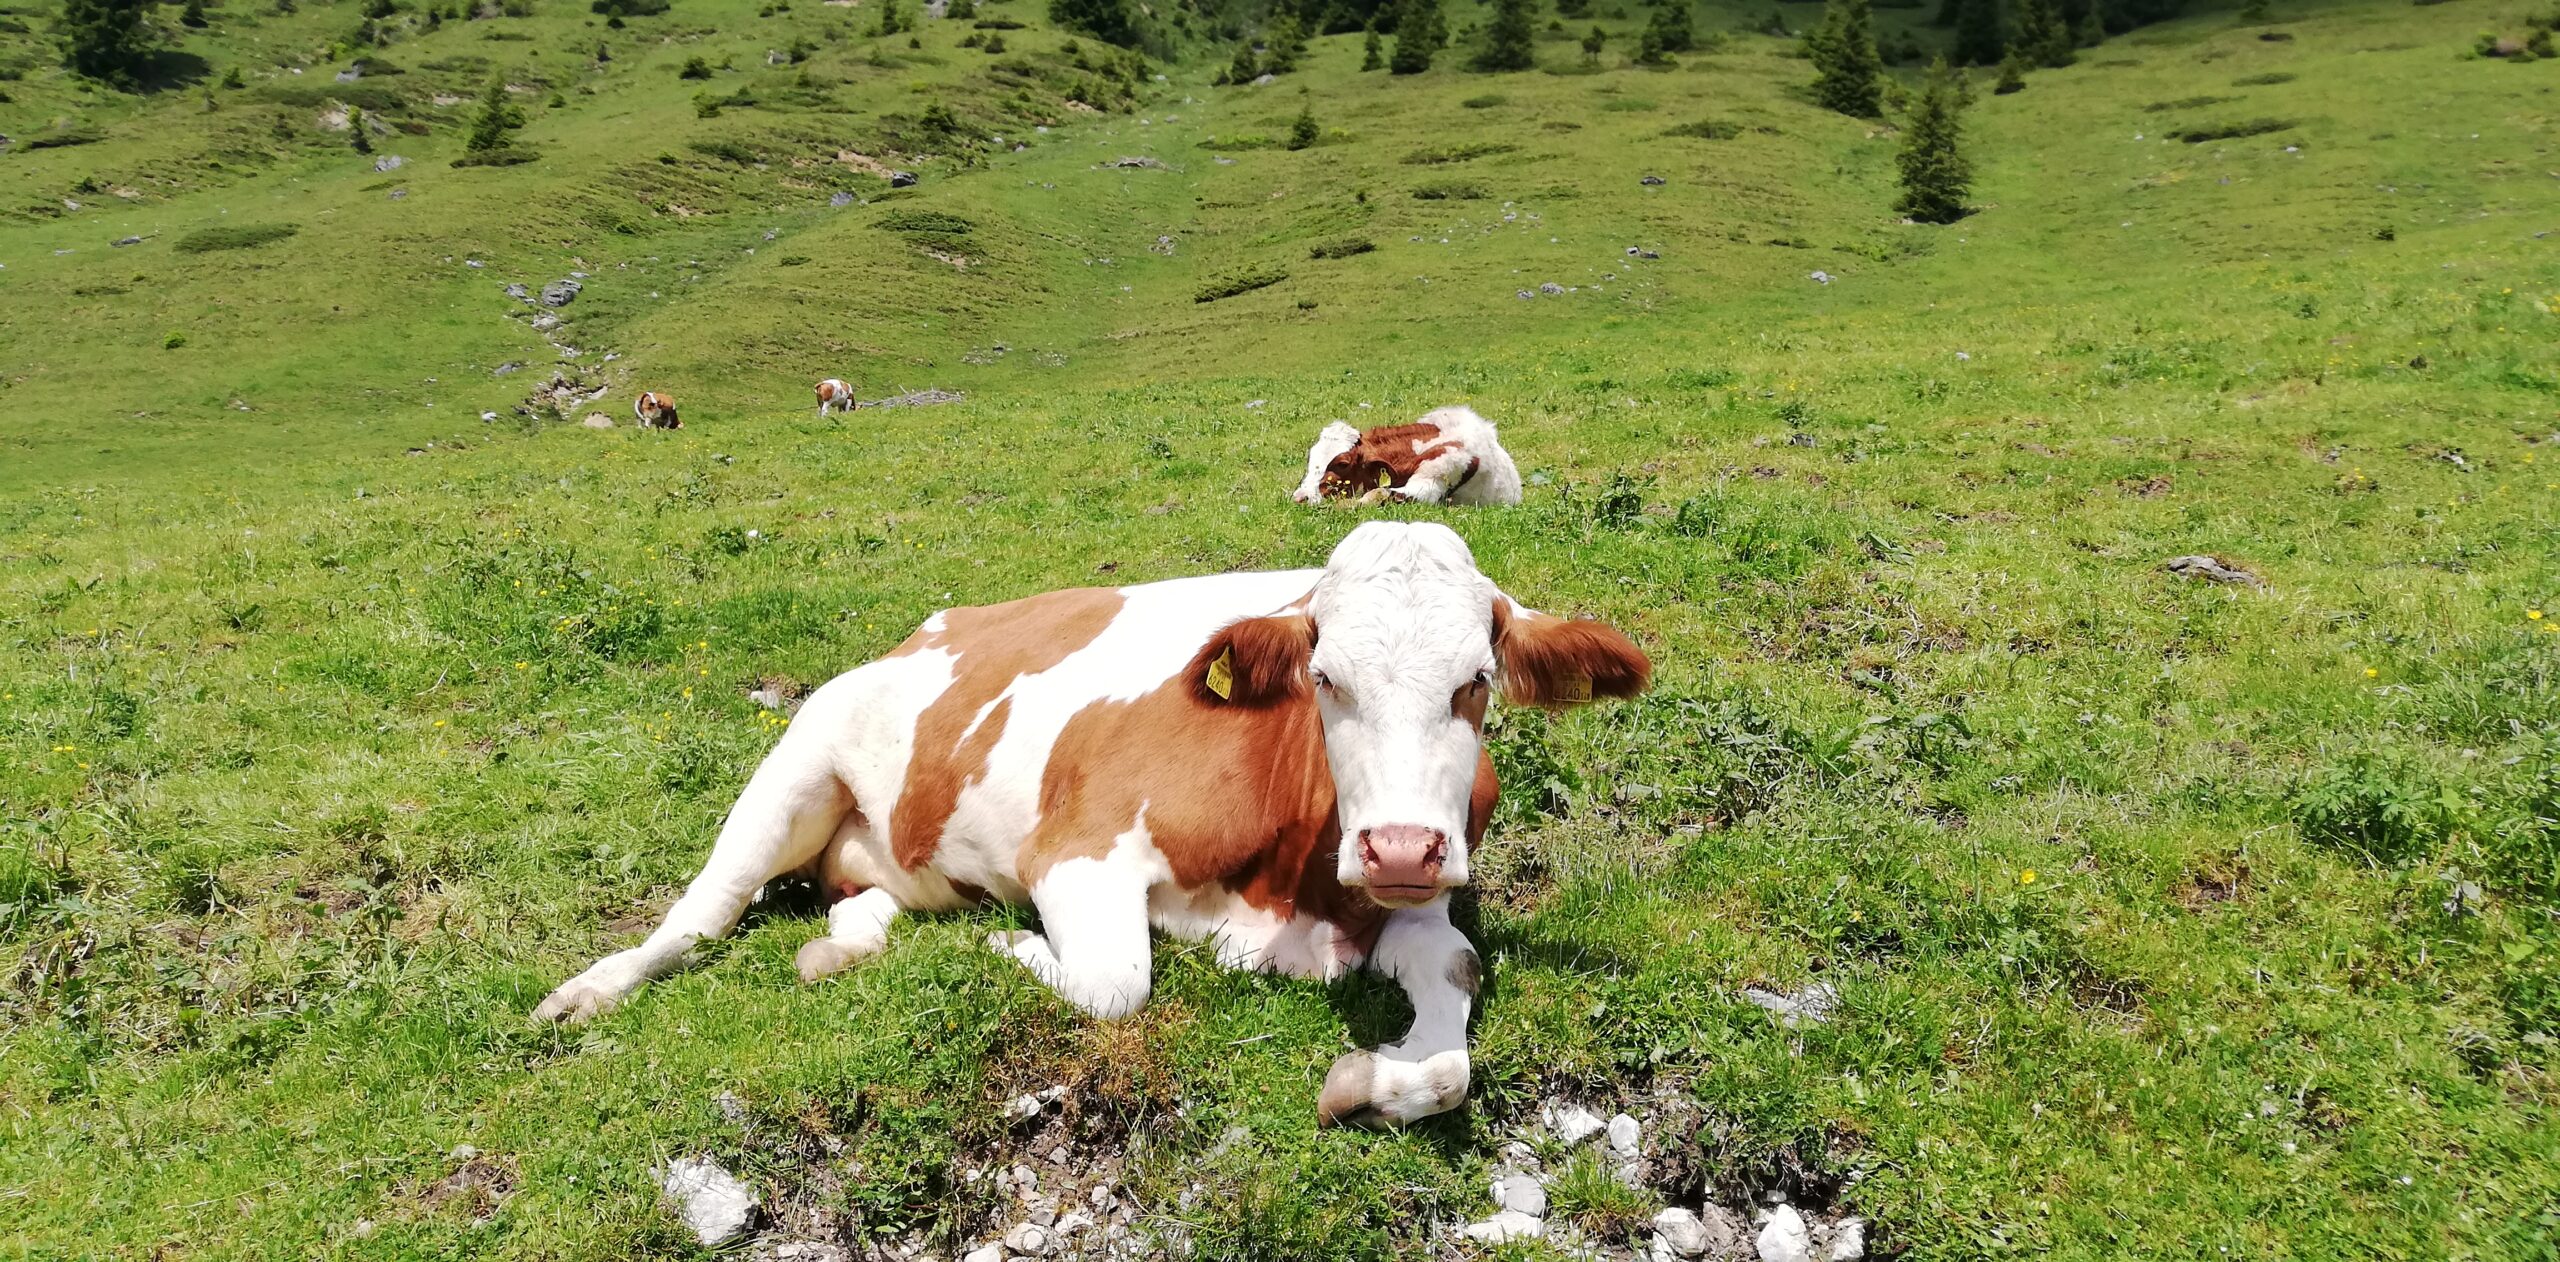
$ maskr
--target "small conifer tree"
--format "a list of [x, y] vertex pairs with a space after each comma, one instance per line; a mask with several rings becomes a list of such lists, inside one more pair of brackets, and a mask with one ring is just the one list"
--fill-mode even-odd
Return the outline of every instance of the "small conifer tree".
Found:
[[133, 86], [157, 39], [147, 16], [153, 0], [65, 0], [58, 26], [65, 66], [83, 77], [119, 86]]
[[1994, 88], [1994, 95], [2006, 95], [2021, 91], [2026, 85], [2024, 76], [2029, 64], [2019, 46], [2012, 46], [1998, 67], [1999, 76]]
[[1533, 0], [1496, 0], [1496, 9], [1483, 46], [1472, 61], [1473, 68], [1482, 72], [1505, 72], [1531, 69], [1535, 66], [1533, 15]]
[[1399, 75], [1416, 74], [1428, 70], [1436, 53], [1447, 43], [1447, 29], [1437, 0], [1406, 0], [1397, 24], [1395, 47], [1389, 61], [1390, 73]]
[[1855, 117], [1872, 118], [1880, 115], [1883, 65], [1874, 40], [1868, 0], [1829, 0], [1822, 23], [1804, 41], [1817, 73], [1813, 89], [1816, 99], [1826, 108]]
[[1902, 192], [1895, 209], [1917, 221], [1942, 224], [1955, 221], [1966, 213], [1964, 201], [1970, 187], [1971, 167], [1961, 152], [1961, 112], [1965, 103], [1956, 72], [1942, 58], [1931, 67], [1905, 125], [1897, 158]]
[[1320, 137], [1320, 129], [1310, 106], [1302, 106], [1301, 112], [1294, 120], [1287, 146], [1292, 151], [1303, 150], [1313, 146]]
[[1961, 0], [1956, 23], [1954, 58], [1959, 64], [1984, 65], [1997, 63], [2004, 54], [2006, 43], [2003, 37], [2000, 0]]
[[1248, 84], [1259, 75], [1260, 71], [1253, 43], [1249, 38], [1239, 43], [1234, 56], [1225, 74], [1226, 81], [1233, 84]]
[[2075, 60], [2074, 39], [2067, 22], [2054, 0], [2022, 0], [2017, 36], [2013, 48], [2037, 65], [2048, 67], [2068, 66]]
[[1607, 41], [1607, 34], [1599, 25], [1594, 25], [1582, 40], [1581, 44], [1586, 64], [1597, 65], [1605, 49]]
[[1666, 53], [1690, 52], [1696, 47], [1696, 39], [1687, 0], [1664, 0], [1655, 10], [1645, 35], [1646, 42]]
[[186, 0], [181, 12], [180, 23], [192, 29], [205, 29], [209, 24], [203, 0]]
[[1364, 58], [1359, 70], [1365, 72], [1378, 70], [1385, 67], [1381, 36], [1373, 20], [1367, 27], [1364, 39]]
[[483, 96], [465, 145], [466, 153], [477, 154], [491, 152], [505, 147], [512, 132], [523, 124], [523, 117], [509, 99], [503, 76], [493, 77]]
[[349, 106], [348, 119], [351, 146], [358, 154], [371, 154], [372, 146], [367, 131], [367, 120], [361, 107]]

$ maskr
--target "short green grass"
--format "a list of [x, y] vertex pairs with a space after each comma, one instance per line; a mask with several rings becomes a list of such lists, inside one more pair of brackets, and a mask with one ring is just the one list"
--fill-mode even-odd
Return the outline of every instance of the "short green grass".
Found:
[[[688, 1253], [646, 1171], [695, 1150], [858, 1234], [928, 1230], [957, 1253], [997, 1212], [964, 1171], [1006, 1149], [995, 1108], [1027, 1082], [1068, 1082], [1132, 1155], [1131, 1182], [1207, 1256], [1412, 1257], [1434, 1220], [1481, 1214], [1493, 1153], [1544, 1096], [1683, 1104], [1692, 1129], [1658, 1139], [1727, 1200], [1808, 1169], [1906, 1256], [2548, 1257], [2560, 1223], [2560, 679], [2560, 261], [2545, 173], [2556, 66], [2465, 59], [2478, 11], [2363, 0], [2282, 13], [2283, 43], [2214, 10], [2124, 36], [1971, 112], [1980, 212], [1944, 229], [1893, 220], [1890, 130], [1805, 105], [1805, 68], [1749, 8], [1701, 10], [1727, 41], [1666, 71], [1625, 67], [1643, 13], [1611, 20], [1607, 65], [1547, 39], [1542, 74], [1358, 74], [1359, 36], [1314, 39], [1305, 69], [1266, 88], [1208, 88], [1223, 52], [1125, 77], [1013, 0], [1004, 57], [957, 46], [966, 23], [872, 39], [869, 9], [691, 0], [617, 30], [558, 0], [395, 42], [401, 74], [334, 83], [354, 4], [215, 6], [201, 84], [138, 99], [78, 87], [12, 34], [0, 248], [0, 1200], [31, 1256], [629, 1257]], [[1534, 484], [1518, 510], [1441, 514], [1524, 599], [1616, 619], [1655, 652], [1661, 685], [1635, 705], [1496, 721], [1504, 806], [1462, 911], [1489, 964], [1472, 1108], [1399, 1135], [1315, 1131], [1314, 1085], [1338, 1051], [1397, 1032], [1393, 987], [1244, 977], [1168, 944], [1143, 1018], [1097, 1027], [973, 944], [1014, 910], [908, 921], [883, 959], [815, 988], [791, 978], [819, 909], [787, 896], [590, 1030], [533, 1029], [538, 997], [664, 909], [779, 722], [743, 696], [767, 679], [813, 683], [890, 647], [930, 609], [1068, 585], [1315, 562], [1357, 516], [1288, 504], [1306, 441], [1327, 419], [1392, 422], [1454, 400], [1494, 416]], [[682, 400], [686, 430], [593, 432], [513, 408], [561, 362], [619, 418], [642, 387]], [[472, 98], [494, 72], [523, 87], [529, 165], [452, 169]], [[1568, 1162], [1556, 1206], [1620, 1249], [1650, 1209]], [[816, 418], [807, 383], [832, 374], [868, 398], [938, 386], [966, 403]], [[1738, 992], [1823, 979], [1841, 992], [1829, 1024], [1784, 1030]], [[438, 1197], [464, 1143], [507, 1173], [504, 1197]], [[585, 281], [548, 340], [505, 284]], [[2222, 555], [2266, 586], [2206, 587], [2160, 569], [2182, 553]], [[1231, 142], [1284, 133], [1311, 104], [1329, 140], [1300, 153]], [[329, 121], [347, 103], [393, 129], [361, 157]], [[180, 241], [291, 223], [291, 238], [194, 255]], [[2293, 128], [2187, 144], [2172, 135], [2255, 117]], [[1217, 278], [1284, 272], [1268, 286], [1196, 303]], [[1739, 129], [1711, 144], [1662, 132], [1701, 118]], [[1483, 197], [1414, 197], [1445, 174]]]

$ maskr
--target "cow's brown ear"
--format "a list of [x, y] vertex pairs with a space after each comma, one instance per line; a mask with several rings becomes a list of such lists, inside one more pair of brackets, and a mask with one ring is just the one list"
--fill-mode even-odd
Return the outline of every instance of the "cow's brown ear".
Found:
[[1621, 632], [1597, 620], [1561, 618], [1527, 609], [1499, 594], [1493, 600], [1493, 636], [1503, 698], [1514, 704], [1556, 707], [1587, 703], [1601, 697], [1627, 698], [1641, 694], [1650, 684], [1651, 664], [1647, 655]]
[[1198, 651], [1187, 670], [1196, 697], [1212, 705], [1263, 706], [1302, 694], [1315, 638], [1312, 620], [1303, 614], [1284, 614], [1240, 620], [1221, 629]]

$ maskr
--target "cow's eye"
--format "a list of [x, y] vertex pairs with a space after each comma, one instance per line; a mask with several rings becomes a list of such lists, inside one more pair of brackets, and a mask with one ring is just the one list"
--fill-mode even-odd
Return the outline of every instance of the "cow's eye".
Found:
[[1316, 687], [1327, 692], [1332, 692], [1335, 686], [1329, 676], [1323, 670], [1311, 670], [1312, 679]]
[[1471, 682], [1473, 687], [1482, 688], [1489, 687], [1491, 680], [1490, 671], [1480, 669], [1474, 674]]

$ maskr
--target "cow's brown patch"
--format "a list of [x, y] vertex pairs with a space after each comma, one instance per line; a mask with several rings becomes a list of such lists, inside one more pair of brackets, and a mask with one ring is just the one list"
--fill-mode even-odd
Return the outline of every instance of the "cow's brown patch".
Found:
[[[1043, 776], [1040, 821], [1019, 852], [1017, 877], [1029, 888], [1065, 859], [1102, 857], [1141, 818], [1179, 887], [1195, 890], [1221, 883], [1250, 905], [1281, 918], [1304, 914], [1333, 924], [1363, 954], [1372, 948], [1389, 912], [1336, 876], [1340, 828], [1317, 708], [1302, 679], [1313, 627], [1302, 617], [1284, 615], [1232, 623], [1158, 688], [1132, 701], [1096, 701], [1071, 718], [1062, 730]], [[1480, 752], [1467, 827], [1469, 845], [1481, 841], [1499, 793], [1490, 753]], [[1227, 697], [1204, 685], [1210, 663], [1233, 651]], [[1294, 672], [1270, 663], [1296, 661]]]
[[1447, 977], [1451, 984], [1472, 998], [1480, 994], [1482, 967], [1480, 957], [1472, 949], [1459, 951], [1452, 959], [1447, 972]]
[[1513, 703], [1549, 707], [1581, 703], [1601, 697], [1625, 698], [1639, 695], [1649, 686], [1651, 666], [1648, 656], [1621, 632], [1597, 620], [1561, 618], [1522, 610], [1516, 613], [1508, 598], [1497, 596], [1493, 602], [1493, 632], [1504, 697]]
[[1084, 588], [1048, 593], [998, 605], [944, 611], [940, 630], [920, 630], [887, 656], [896, 657], [936, 648], [955, 654], [953, 682], [917, 718], [915, 740], [903, 787], [889, 821], [893, 857], [902, 868], [916, 870], [931, 862], [962, 789], [985, 778], [988, 756], [1004, 730], [1011, 703], [1002, 696], [1018, 679], [1046, 671], [1095, 640], [1126, 604], [1116, 589]]
[[1320, 480], [1320, 494], [1327, 498], [1356, 497], [1382, 487], [1401, 487], [1409, 483], [1426, 460], [1456, 449], [1454, 444], [1437, 444], [1440, 428], [1426, 422], [1370, 429], [1362, 433], [1359, 444], [1330, 461]]

